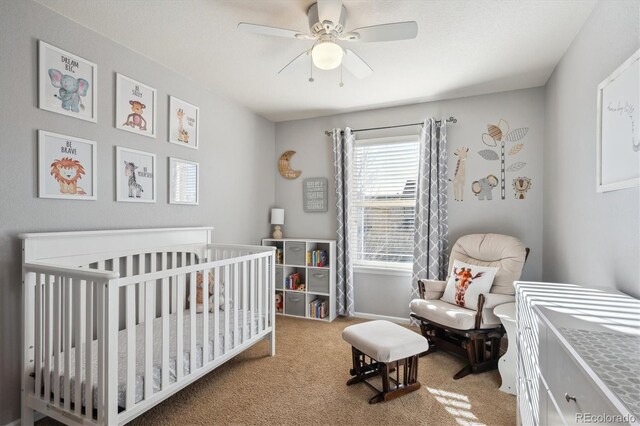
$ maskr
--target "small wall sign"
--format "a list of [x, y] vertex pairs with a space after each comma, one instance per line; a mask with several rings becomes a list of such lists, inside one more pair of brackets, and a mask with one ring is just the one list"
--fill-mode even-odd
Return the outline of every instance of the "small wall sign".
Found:
[[328, 182], [327, 178], [308, 178], [303, 180], [303, 206], [305, 212], [324, 212], [328, 211]]

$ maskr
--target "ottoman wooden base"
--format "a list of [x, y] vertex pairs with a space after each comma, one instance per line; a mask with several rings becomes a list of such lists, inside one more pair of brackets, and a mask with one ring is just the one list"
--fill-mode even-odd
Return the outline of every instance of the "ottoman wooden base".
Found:
[[[419, 389], [421, 385], [417, 380], [418, 364], [419, 355], [414, 355], [409, 357], [386, 363], [378, 361], [368, 356], [356, 348], [352, 346], [352, 352], [353, 368], [349, 371], [353, 377], [346, 382], [348, 386], [363, 382], [378, 392], [376, 395], [369, 400], [370, 404], [391, 400]], [[378, 389], [367, 381], [368, 379], [377, 376], [381, 376], [382, 380], [382, 390]]]

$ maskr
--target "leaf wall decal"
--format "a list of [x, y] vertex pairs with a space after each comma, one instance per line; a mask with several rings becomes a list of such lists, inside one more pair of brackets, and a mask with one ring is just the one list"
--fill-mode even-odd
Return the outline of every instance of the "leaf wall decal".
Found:
[[507, 141], [512, 142], [518, 141], [524, 137], [527, 133], [529, 129], [527, 128], [517, 128], [512, 131], [506, 135], [504, 139]]
[[485, 132], [482, 136], [482, 140], [484, 144], [490, 147], [495, 147], [498, 145], [497, 144], [496, 140], [486, 133]]
[[499, 158], [498, 154], [494, 151], [492, 150], [487, 149], [479, 151], [478, 150], [478, 154], [483, 158], [487, 160], [498, 160]]
[[488, 124], [487, 127], [488, 133], [493, 139], [498, 141], [502, 140], [502, 138], [503, 134], [501, 129], [497, 126], [492, 124]]
[[509, 150], [509, 155], [514, 155], [516, 154], [523, 148], [524, 144], [520, 143], [512, 147], [510, 151]]
[[516, 162], [509, 166], [506, 171], [509, 172], [514, 172], [519, 170], [526, 166], [526, 163], [524, 162]]

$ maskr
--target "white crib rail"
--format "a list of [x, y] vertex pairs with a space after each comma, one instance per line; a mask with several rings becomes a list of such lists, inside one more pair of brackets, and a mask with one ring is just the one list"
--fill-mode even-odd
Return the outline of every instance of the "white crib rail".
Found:
[[[126, 422], [269, 334], [272, 354], [275, 350], [274, 249], [251, 246], [211, 245], [199, 254], [163, 250], [104, 259], [81, 268], [30, 262], [23, 265], [25, 280], [25, 309], [32, 300], [32, 308], [25, 312], [25, 335], [28, 342], [30, 332], [33, 338], [31, 370], [34, 384], [29, 396], [32, 406], [40, 411], [53, 410], [76, 422], [106, 424]], [[126, 396], [122, 407], [118, 407], [118, 361], [126, 364]], [[199, 275], [203, 281], [202, 315], [196, 315], [196, 287]], [[118, 333], [124, 333], [126, 356], [118, 360]], [[213, 274], [213, 310], [209, 313], [209, 273]], [[154, 388], [154, 368], [160, 368], [159, 390]], [[154, 338], [160, 342], [159, 355], [154, 360]], [[142, 378], [142, 399], [137, 385]], [[97, 377], [91, 368], [97, 360]], [[194, 297], [186, 301], [187, 292]], [[137, 347], [138, 338], [145, 343]], [[208, 345], [213, 334], [211, 350]]]

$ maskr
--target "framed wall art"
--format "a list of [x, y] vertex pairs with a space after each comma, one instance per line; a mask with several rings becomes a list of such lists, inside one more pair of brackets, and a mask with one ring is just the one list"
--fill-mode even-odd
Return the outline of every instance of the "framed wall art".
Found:
[[122, 202], [131, 202], [152, 203], [156, 202], [156, 155], [151, 153], [116, 146], [116, 200]]
[[303, 208], [305, 212], [324, 212], [328, 211], [328, 178], [308, 178], [303, 180]]
[[172, 96], [170, 96], [169, 103], [169, 142], [194, 149], [198, 149], [199, 145], [199, 108], [193, 105]]
[[118, 73], [116, 75], [116, 106], [115, 127], [124, 130], [134, 133], [154, 138], [156, 137], [156, 104], [157, 90]]
[[43, 198], [50, 198], [80, 200], [97, 200], [97, 149], [96, 142], [80, 138], [39, 130], [38, 135], [39, 154], [38, 169], [38, 197]]
[[40, 40], [39, 45], [39, 66], [38, 75], [39, 85], [38, 100], [39, 108], [92, 122], [97, 122], [97, 65], [83, 58], [58, 48]]
[[597, 177], [597, 192], [604, 192], [640, 186], [640, 50], [638, 50], [609, 76], [598, 85], [597, 100]]
[[169, 200], [170, 204], [178, 204], [199, 205], [199, 164], [195, 162], [169, 157]]

